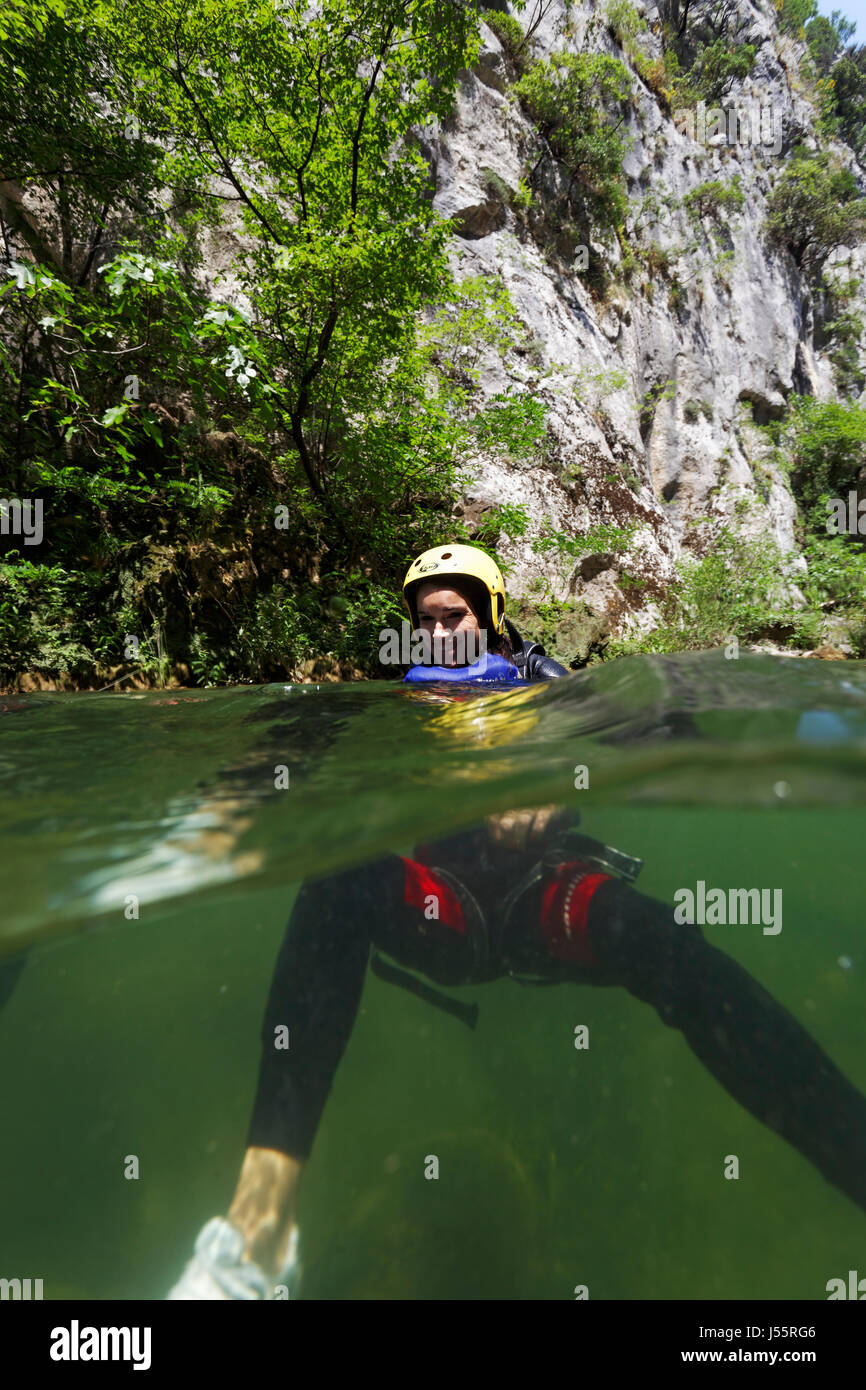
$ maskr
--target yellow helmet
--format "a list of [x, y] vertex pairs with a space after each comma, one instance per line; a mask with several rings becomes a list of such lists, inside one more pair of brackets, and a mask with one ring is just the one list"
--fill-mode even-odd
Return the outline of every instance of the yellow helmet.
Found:
[[503, 634], [505, 621], [505, 588], [502, 575], [497, 565], [485, 552], [473, 546], [457, 544], [445, 544], [426, 551], [413, 561], [404, 579], [403, 594], [414, 627], [418, 628], [416, 592], [421, 583], [453, 576], [469, 578], [482, 586], [489, 598], [489, 621], [482, 621], [484, 614], [475, 614], [483, 626], [490, 626], [499, 635]]

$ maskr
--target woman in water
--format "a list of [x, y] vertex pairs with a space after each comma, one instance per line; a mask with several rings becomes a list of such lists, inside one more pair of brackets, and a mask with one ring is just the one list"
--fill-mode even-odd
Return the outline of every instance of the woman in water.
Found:
[[[691, 1049], [734, 1099], [808, 1158], [826, 1178], [866, 1211], [866, 1101], [796, 1020], [732, 959], [706, 941], [697, 926], [678, 924], [672, 906], [640, 894], [630, 885], [637, 861], [575, 833], [568, 814], [546, 807], [492, 818], [477, 830], [416, 848], [411, 859], [395, 855], [301, 886], [277, 960], [262, 1027], [262, 1056], [245, 1157], [228, 1215], [209, 1220], [198, 1237], [193, 1257], [169, 1299], [270, 1299], [286, 1295], [298, 1278], [297, 1192], [333, 1079], [354, 1025], [372, 948], [374, 969], [456, 1013], [464, 1009], [380, 959], [379, 951], [442, 986], [477, 984], [504, 977], [623, 987], [656, 1010], [663, 1023], [680, 1030]], [[544, 680], [568, 674], [506, 621], [503, 577], [488, 556], [473, 547], [453, 545], [424, 552], [407, 572], [403, 593], [416, 631], [427, 634], [435, 661], [411, 667], [407, 682]], [[473, 646], [482, 657], [459, 666]]]

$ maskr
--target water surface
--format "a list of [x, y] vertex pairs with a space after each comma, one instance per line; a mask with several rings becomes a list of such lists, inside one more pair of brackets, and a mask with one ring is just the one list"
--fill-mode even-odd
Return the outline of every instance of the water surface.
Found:
[[[866, 929], [862, 913], [866, 816], [866, 664], [707, 654], [623, 659], [555, 682], [458, 700], [383, 683], [171, 692], [0, 697], [0, 840], [3, 870], [0, 1037], [6, 1061], [0, 1091], [7, 1140], [0, 1153], [0, 1276], [43, 1278], [46, 1298], [162, 1298], [179, 1273], [204, 1220], [227, 1209], [240, 1163], [256, 1078], [259, 1026], [272, 966], [299, 881], [452, 832], [514, 807], [554, 803], [580, 811], [585, 832], [644, 860], [639, 890], [669, 903], [684, 885], [783, 889], [783, 930], [768, 936], [758, 924], [703, 927], [705, 937], [735, 958], [800, 1021], [859, 1090], [865, 1092]], [[359, 1019], [336, 1079], [300, 1193], [305, 1298], [570, 1298], [581, 1283], [595, 1299], [824, 1298], [826, 1281], [862, 1264], [866, 1215], [785, 1142], [736, 1103], [656, 1013], [621, 989], [521, 987], [511, 980], [452, 992], [481, 1005], [477, 1031], [368, 973]], [[424, 1180], [424, 1157], [439, 1155], [440, 1180]], [[590, 1027], [590, 1049], [574, 1050], [574, 1027]], [[727, 1154], [739, 1156], [740, 1179], [722, 1177]], [[124, 1160], [139, 1156], [139, 1180], [124, 1179]], [[587, 768], [589, 788], [574, 788], [578, 767]]]

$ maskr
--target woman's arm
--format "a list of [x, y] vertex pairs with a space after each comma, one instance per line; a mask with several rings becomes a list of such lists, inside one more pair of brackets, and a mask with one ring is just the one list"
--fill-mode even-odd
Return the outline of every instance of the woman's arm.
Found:
[[295, 1216], [297, 1187], [302, 1167], [302, 1161], [272, 1149], [249, 1147], [246, 1151], [234, 1197], [226, 1217], [245, 1238], [244, 1258], [252, 1260], [270, 1277], [276, 1279], [285, 1267], [292, 1231], [296, 1224]]

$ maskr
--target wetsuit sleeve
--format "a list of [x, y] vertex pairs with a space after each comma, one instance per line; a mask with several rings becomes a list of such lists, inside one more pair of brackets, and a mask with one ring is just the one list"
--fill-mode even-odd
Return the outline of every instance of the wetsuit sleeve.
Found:
[[[309, 1156], [334, 1077], [350, 1037], [360, 1003], [371, 945], [386, 951], [402, 964], [444, 984], [458, 984], [475, 975], [486, 957], [478, 906], [460, 882], [442, 868], [433, 869], [421, 862], [391, 855], [361, 865], [327, 879], [305, 883], [299, 891], [277, 959], [263, 1021], [261, 1062], [247, 1146], [273, 1149], [303, 1161]], [[428, 847], [438, 862], [448, 843]], [[431, 894], [437, 905], [437, 915], [429, 919]]]
[[364, 871], [355, 870], [327, 880], [302, 884], [278, 955], [262, 1025], [262, 1051], [256, 1095], [246, 1144], [273, 1149], [303, 1161], [309, 1156], [336, 1069], [348, 1043], [362, 993], [370, 945], [370, 912], [363, 910]]
[[553, 659], [540, 652], [533, 652], [528, 659], [528, 676], [530, 680], [544, 680], [567, 675], [569, 671]]

